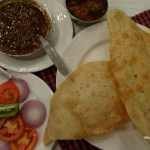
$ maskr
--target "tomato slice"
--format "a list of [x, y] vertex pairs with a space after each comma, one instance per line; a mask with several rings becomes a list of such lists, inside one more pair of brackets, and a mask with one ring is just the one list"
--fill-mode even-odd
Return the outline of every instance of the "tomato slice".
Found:
[[22, 118], [18, 113], [17, 115], [16, 115], [12, 117], [0, 119], [0, 140], [7, 142], [11, 142], [19, 138], [23, 135], [24, 131], [24, 122]]
[[15, 103], [19, 101], [19, 95], [20, 97], [19, 92], [19, 91], [18, 87], [12, 82], [8, 81], [3, 83], [0, 85], [0, 103], [3, 104], [10, 104]]
[[33, 150], [37, 143], [38, 137], [36, 130], [32, 127], [30, 126], [26, 126], [25, 129], [24, 134], [18, 139], [14, 141], [9, 143], [10, 145], [11, 150]]

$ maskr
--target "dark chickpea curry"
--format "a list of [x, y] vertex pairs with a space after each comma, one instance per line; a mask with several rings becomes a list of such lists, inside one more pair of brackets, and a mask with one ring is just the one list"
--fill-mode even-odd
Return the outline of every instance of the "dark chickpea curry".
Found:
[[42, 36], [46, 38], [47, 34], [50, 29], [50, 22], [46, 16], [43, 12], [37, 5], [33, 3], [29, 3], [25, 0], [26, 1], [22, 1], [10, 2], [1, 6], [0, 9], [0, 51], [10, 55], [25, 55], [37, 50], [41, 47], [41, 42], [40, 44], [39, 36], [44, 35]]
[[107, 8], [107, 4], [106, 0], [66, 0], [66, 5], [69, 12], [76, 18], [83, 21], [93, 21], [97, 20], [102, 17], [105, 12], [106, 12]]

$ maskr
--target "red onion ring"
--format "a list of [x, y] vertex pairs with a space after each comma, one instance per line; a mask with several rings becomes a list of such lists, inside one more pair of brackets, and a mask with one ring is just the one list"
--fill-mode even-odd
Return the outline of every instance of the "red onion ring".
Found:
[[4, 142], [0, 140], [0, 150], [10, 150], [10, 147], [8, 143], [6, 142]]
[[41, 125], [44, 121], [46, 116], [46, 109], [43, 103], [39, 100], [30, 100], [26, 102], [26, 104], [25, 102], [21, 108], [21, 114], [23, 118], [25, 123], [30, 126], [37, 127]]
[[25, 100], [28, 95], [29, 91], [29, 87], [27, 83], [24, 79], [18, 78], [12, 78], [8, 80], [12, 82], [18, 87], [20, 94], [19, 102], [21, 102]]

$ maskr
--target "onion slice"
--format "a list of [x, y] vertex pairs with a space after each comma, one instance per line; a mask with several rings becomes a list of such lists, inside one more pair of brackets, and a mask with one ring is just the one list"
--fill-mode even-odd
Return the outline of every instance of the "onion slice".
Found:
[[10, 147], [8, 143], [6, 142], [4, 142], [0, 140], [0, 150], [10, 150]]
[[20, 102], [24, 101], [27, 97], [29, 93], [29, 87], [27, 83], [24, 79], [18, 78], [12, 78], [8, 80], [12, 82], [18, 87], [20, 94], [19, 102]]
[[41, 125], [42, 125], [43, 121], [44, 122], [46, 115], [46, 109], [44, 104], [39, 100], [28, 100], [26, 103], [25, 102], [21, 108], [21, 114], [23, 118], [25, 123], [30, 126], [37, 127]]

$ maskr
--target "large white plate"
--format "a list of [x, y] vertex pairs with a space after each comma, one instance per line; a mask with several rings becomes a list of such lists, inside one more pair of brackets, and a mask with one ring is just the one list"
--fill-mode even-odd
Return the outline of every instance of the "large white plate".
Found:
[[[71, 40], [73, 35], [73, 29], [71, 20], [66, 10], [60, 3], [55, 0], [36, 0], [45, 7], [51, 14], [53, 21], [53, 33], [51, 39], [51, 43], [59, 54], [61, 56], [67, 46]], [[0, 66], [9, 70], [11, 70], [17, 72], [36, 72], [44, 69], [47, 68], [53, 64], [49, 57], [46, 54], [43, 49], [43, 51], [42, 51], [37, 52], [34, 56], [22, 57], [20, 58], [10, 57], [0, 53]]]
[[[37, 99], [41, 100], [44, 105], [45, 105], [46, 109], [46, 117], [44, 122], [40, 127], [36, 128], [35, 128], [38, 134], [38, 142], [34, 150], [50, 150], [52, 147], [54, 143], [54, 142], [49, 145], [46, 147], [44, 146], [43, 139], [44, 133], [47, 123], [49, 114], [50, 106], [50, 100], [52, 96], [53, 93], [52, 92], [46, 83], [36, 76], [32, 74], [28, 73], [23, 73], [25, 74], [14, 72], [9, 71], [14, 77], [18, 77], [23, 79], [27, 82], [29, 86], [30, 92], [27, 98], [24, 102], [20, 103], [20, 107], [19, 105], [20, 109], [22, 105], [29, 100], [33, 99]], [[0, 84], [6, 81], [6, 79], [0, 76]]]
[[[86, 63], [91, 61], [102, 60], [109, 60], [109, 54], [110, 34], [108, 28], [108, 24], [106, 20], [105, 22], [99, 23], [87, 28], [79, 33], [71, 42], [67, 48], [63, 56], [63, 58], [68, 66], [71, 72], [78, 68], [80, 66]], [[101, 136], [94, 136], [86, 139], [88, 142], [94, 145], [99, 148], [109, 150], [109, 149], [114, 150], [132, 150], [134, 149], [139, 150], [143, 149], [144, 150], [149, 150], [150, 146], [144, 138], [136, 129], [132, 124], [133, 123], [129, 123], [122, 128], [109, 134]], [[58, 71], [56, 78], [57, 88], [59, 87], [59, 86], [65, 79]], [[147, 29], [146, 27], [139, 25], [138, 26], [145, 30]]]

